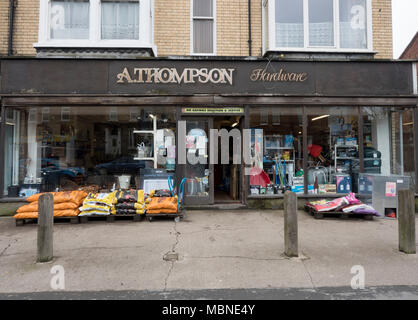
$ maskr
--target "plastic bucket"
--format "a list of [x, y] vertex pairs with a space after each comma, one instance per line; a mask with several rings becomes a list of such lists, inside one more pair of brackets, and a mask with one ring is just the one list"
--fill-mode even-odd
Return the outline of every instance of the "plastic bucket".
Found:
[[130, 184], [131, 176], [129, 175], [120, 175], [122, 176], [118, 176], [119, 185], [121, 189], [128, 189], [130, 188]]

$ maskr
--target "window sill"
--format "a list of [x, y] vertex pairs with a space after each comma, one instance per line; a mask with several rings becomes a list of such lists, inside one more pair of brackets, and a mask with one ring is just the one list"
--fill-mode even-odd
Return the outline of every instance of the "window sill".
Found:
[[35, 49], [44, 49], [48, 48], [59, 49], [81, 49], [79, 50], [88, 49], [148, 49], [152, 51], [152, 56], [157, 57], [157, 48], [154, 44], [145, 43], [137, 41], [130, 41], [122, 40], [120, 41], [100, 41], [96, 42], [90, 41], [50, 41], [34, 43], [33, 45]]

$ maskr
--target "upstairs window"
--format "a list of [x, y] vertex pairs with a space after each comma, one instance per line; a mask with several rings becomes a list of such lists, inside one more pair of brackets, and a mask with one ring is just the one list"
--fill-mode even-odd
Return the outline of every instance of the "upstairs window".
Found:
[[117, 47], [121, 48], [128, 47], [153, 47], [153, 25], [152, 20], [153, 13], [152, 0], [40, 0], [39, 41], [34, 47]]
[[50, 39], [89, 39], [89, 2], [86, 0], [52, 0], [50, 6]]
[[102, 0], [101, 9], [101, 39], [132, 39], [139, 40], [139, 1], [108, 1]]
[[215, 49], [215, 4], [216, 0], [192, 0], [192, 54], [215, 54]]
[[372, 50], [371, 42], [371, 0], [269, 0], [265, 2], [265, 14], [267, 15], [269, 23], [269, 43], [270, 49], [289, 50], [310, 50], [315, 51], [326, 50], [357, 51]]

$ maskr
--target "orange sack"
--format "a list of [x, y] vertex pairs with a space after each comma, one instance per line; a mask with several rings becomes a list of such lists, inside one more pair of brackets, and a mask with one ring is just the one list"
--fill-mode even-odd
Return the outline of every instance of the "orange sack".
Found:
[[177, 213], [178, 199], [174, 197], [155, 197], [151, 199], [151, 201], [147, 206], [147, 213], [153, 214], [164, 213]]
[[[72, 202], [63, 202], [65, 203], [60, 203], [54, 204], [54, 211], [61, 210], [76, 209], [80, 208], [78, 207], [80, 206]], [[23, 206], [17, 209], [17, 213], [30, 212], [37, 212], [38, 210], [38, 201], [28, 204]]]
[[[54, 210], [54, 217], [74, 217], [79, 215], [80, 211], [77, 209], [71, 209], [69, 210]], [[15, 219], [34, 219], [38, 218], [38, 212], [21, 212], [23, 213], [18, 213], [15, 215], [14, 216]]]
[[[69, 202], [72, 202], [79, 206], [81, 206], [81, 205], [88, 194], [86, 192], [82, 191], [69, 191], [65, 192], [51, 192], [52, 195], [53, 193], [54, 199], [54, 204]], [[41, 193], [33, 195], [27, 198], [26, 201], [30, 202], [34, 202], [38, 201], [39, 197], [46, 193]]]

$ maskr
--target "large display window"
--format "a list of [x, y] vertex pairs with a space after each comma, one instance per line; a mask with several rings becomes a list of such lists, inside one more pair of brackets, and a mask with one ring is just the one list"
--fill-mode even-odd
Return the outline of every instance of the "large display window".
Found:
[[290, 189], [296, 192], [303, 192], [304, 188], [303, 181], [303, 156], [302, 139], [303, 129], [301, 108], [297, 107], [266, 107], [262, 108], [251, 108], [250, 114], [251, 142], [251, 159], [252, 159], [249, 183], [250, 195], [277, 194], [279, 190]]
[[144, 175], [152, 174], [152, 170], [158, 169], [166, 174], [174, 174], [176, 163], [176, 117], [175, 108], [153, 107], [78, 107], [67, 107], [8, 108], [6, 112], [8, 116], [5, 141], [6, 147], [4, 195], [11, 197], [26, 197], [41, 191], [62, 191], [86, 188], [90, 190], [107, 190], [120, 187], [126, 188], [137, 187], [142, 184]]
[[252, 130], [251, 147], [252, 164], [249, 182], [249, 194], [255, 196], [279, 194], [288, 189], [300, 194], [346, 194], [351, 192], [371, 195], [373, 190], [372, 184], [366, 189], [367, 183], [363, 182], [371, 176], [408, 176], [413, 184], [415, 180], [413, 109], [409, 108], [389, 107], [322, 107], [298, 106], [290, 107], [272, 106], [270, 107], [251, 108], [249, 124]]

